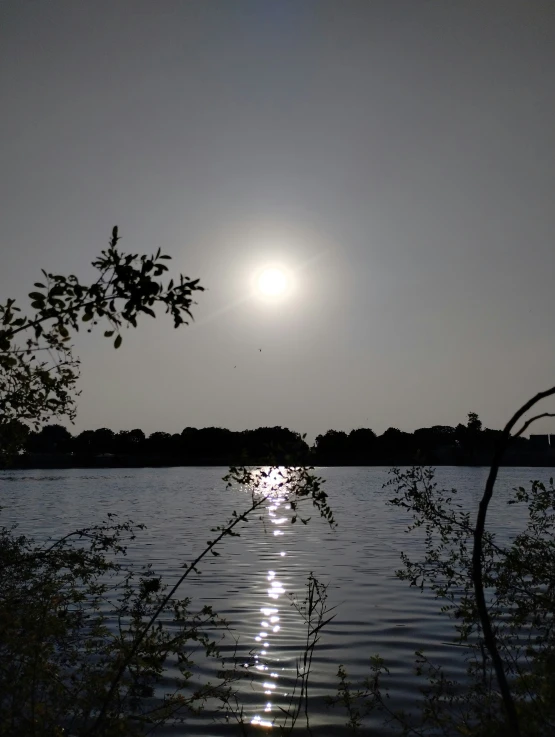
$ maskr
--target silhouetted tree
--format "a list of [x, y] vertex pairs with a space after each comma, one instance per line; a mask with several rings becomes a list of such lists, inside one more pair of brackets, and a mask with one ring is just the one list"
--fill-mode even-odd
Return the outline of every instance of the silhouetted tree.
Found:
[[438, 452], [447, 448], [454, 447], [456, 442], [455, 437], [455, 428], [448, 426], [437, 425], [426, 428], [420, 428], [414, 431], [413, 436], [413, 449], [417, 457], [421, 462], [434, 463], [438, 461]]
[[461, 461], [468, 463], [475, 463], [477, 459], [477, 454], [479, 450], [482, 430], [482, 424], [477, 414], [471, 411], [468, 415], [467, 425], [458, 424], [455, 433], [456, 439], [462, 452]]
[[182, 442], [181, 441], [181, 435], [178, 433], [172, 433], [169, 443], [171, 450], [172, 455], [176, 458], [178, 458], [180, 454]]
[[478, 434], [482, 429], [482, 423], [479, 418], [478, 414], [473, 412], [469, 412], [468, 417], [467, 428], [469, 432], [472, 432]]
[[16, 419], [12, 419], [4, 422], [0, 422], [0, 469], [10, 459], [24, 452], [28, 445], [30, 433], [28, 426]]
[[307, 459], [309, 448], [300, 434], [280, 426], [274, 427], [262, 427], [252, 430], [247, 430], [240, 433], [241, 453], [244, 459], [249, 462], [257, 463], [295, 464]]
[[214, 463], [221, 461], [227, 464], [227, 459], [232, 456], [233, 440], [234, 433], [227, 429], [212, 427], [199, 429], [188, 427], [181, 432], [179, 450], [180, 457], [184, 458], [187, 462]]
[[360, 464], [370, 463], [375, 460], [376, 448], [376, 435], [370, 428], [359, 428], [353, 430], [349, 433], [347, 445], [347, 455], [350, 462]]
[[144, 452], [145, 438], [144, 432], [140, 429], [135, 429], [128, 431], [121, 431], [114, 436], [114, 451], [119, 454], [135, 456]]
[[69, 431], [64, 427], [58, 424], [45, 425], [39, 432], [30, 433], [26, 446], [27, 450], [36, 453], [63, 453], [70, 452], [73, 437]]
[[101, 428], [94, 431], [93, 442], [93, 448], [95, 453], [99, 454], [114, 453], [114, 442], [115, 434], [111, 429], [105, 428]]
[[171, 435], [166, 432], [158, 431], [151, 434], [146, 441], [146, 452], [150, 454], [151, 453], [157, 455], [167, 455], [171, 454], [172, 447], [171, 440]]
[[323, 435], [317, 435], [314, 447], [315, 456], [317, 461], [325, 464], [330, 463], [342, 464], [346, 461], [348, 453], [348, 435], [344, 432], [330, 429]]
[[[479, 445], [478, 445], [480, 453], [487, 454], [488, 462], [490, 461], [493, 456], [494, 451], [501, 439], [502, 434], [502, 430], [497, 430], [486, 428], [479, 433]], [[521, 440], [513, 438], [511, 443], [509, 443], [509, 447], [513, 444], [515, 440]]]
[[413, 447], [413, 438], [411, 434], [403, 432], [397, 428], [389, 427], [382, 435], [377, 438], [377, 446], [381, 463], [405, 463], [412, 460], [412, 455], [415, 450]]
[[76, 436], [73, 441], [74, 452], [78, 454], [89, 454], [91, 455], [95, 453], [94, 431], [90, 430], [86, 430]]

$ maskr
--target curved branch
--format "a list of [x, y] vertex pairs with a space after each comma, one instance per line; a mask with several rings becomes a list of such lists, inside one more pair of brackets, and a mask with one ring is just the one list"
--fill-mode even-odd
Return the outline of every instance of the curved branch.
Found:
[[526, 421], [521, 428], [513, 437], [520, 437], [532, 423], [540, 419], [547, 417], [555, 417], [555, 413], [550, 413], [546, 412], [535, 416]]
[[[503, 663], [497, 648], [495, 637], [486, 603], [482, 575], [482, 546], [488, 507], [491, 500], [500, 465], [511, 435], [511, 431], [520, 418], [539, 401], [555, 394], [555, 386], [551, 389], [538, 393], [524, 404], [513, 416], [507, 424], [504, 429], [496, 449], [486, 484], [483, 496], [480, 502], [474, 534], [474, 539], [472, 559], [472, 571], [477, 607], [484, 636], [484, 642], [491, 656], [508, 719], [509, 730], [512, 737], [520, 737], [521, 733], [514, 703], [508, 682], [504, 670]], [[539, 415], [525, 424], [518, 434], [522, 433], [534, 420], [546, 415]]]

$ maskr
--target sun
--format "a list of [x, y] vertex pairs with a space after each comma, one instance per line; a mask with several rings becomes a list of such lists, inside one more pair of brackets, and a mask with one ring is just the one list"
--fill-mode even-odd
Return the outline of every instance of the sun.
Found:
[[269, 297], [281, 297], [287, 293], [289, 286], [289, 280], [287, 274], [283, 269], [276, 267], [267, 267], [261, 271], [257, 278], [256, 285], [259, 292], [262, 296]]

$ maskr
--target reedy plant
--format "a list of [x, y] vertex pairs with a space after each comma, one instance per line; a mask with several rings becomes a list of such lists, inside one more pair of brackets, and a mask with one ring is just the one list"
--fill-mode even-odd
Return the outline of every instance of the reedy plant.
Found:
[[[466, 665], [466, 678], [453, 679], [422, 651], [416, 651], [415, 670], [423, 682], [412, 713], [392, 708], [382, 684], [388, 668], [380, 657], [373, 661], [371, 678], [359, 686], [353, 686], [344, 667], [340, 666], [338, 695], [331, 701], [345, 705], [350, 715], [349, 723], [355, 733], [360, 728], [366, 715], [378, 709], [397, 735], [499, 737], [510, 734], [511, 726], [498, 683], [496, 669], [485, 641], [482, 622], [476, 599], [473, 565], [475, 527], [471, 512], [463, 508], [456, 489], [442, 490], [435, 481], [435, 472], [432, 468], [416, 467], [409, 469], [393, 469], [386, 487], [396, 493], [388, 502], [413, 517], [406, 532], [421, 532], [425, 553], [417, 559], [403, 552], [397, 576], [416, 589], [432, 591], [440, 603], [441, 610], [453, 623], [454, 640]], [[484, 531], [481, 544], [481, 573], [491, 627], [515, 708], [519, 732], [525, 737], [541, 737], [555, 733], [555, 487], [551, 478], [547, 484], [536, 480], [515, 489], [506, 502], [522, 522], [522, 531], [503, 542], [492, 532]]]

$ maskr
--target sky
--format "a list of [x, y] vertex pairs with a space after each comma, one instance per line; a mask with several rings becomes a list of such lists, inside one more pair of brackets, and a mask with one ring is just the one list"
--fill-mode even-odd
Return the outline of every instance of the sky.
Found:
[[[76, 430], [103, 428], [179, 432], [185, 427], [220, 426], [238, 430], [280, 424], [313, 437], [329, 429], [371, 428], [380, 433], [391, 426], [409, 431], [434, 424], [456, 425], [474, 410], [488, 427], [501, 427], [528, 397], [555, 384], [555, 4], [549, 0], [156, 0], [47, 0], [2, 0], [0, 7], [0, 298], [25, 299], [41, 269], [92, 278], [91, 262], [107, 244], [113, 224], [120, 226], [122, 249], [142, 253], [160, 248], [173, 256], [172, 272], [200, 278], [206, 289], [194, 309], [194, 325], [175, 331], [168, 320], [146, 318], [136, 331], [127, 331], [117, 352], [101, 334], [79, 335], [75, 346], [83, 361]], [[263, 299], [252, 284], [268, 264], [285, 270], [290, 288], [280, 299]], [[555, 422], [546, 420], [535, 431], [555, 432]]]

